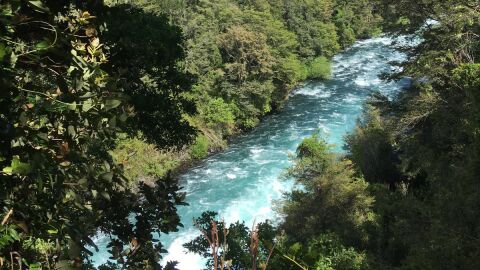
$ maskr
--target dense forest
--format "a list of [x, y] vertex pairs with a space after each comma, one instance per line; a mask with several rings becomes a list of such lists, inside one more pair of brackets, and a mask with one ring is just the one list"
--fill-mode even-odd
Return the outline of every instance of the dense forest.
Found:
[[[366, 103], [356, 128], [345, 139], [345, 154], [337, 154], [318, 133], [306, 139], [298, 146], [293, 165], [286, 174], [296, 183], [277, 208], [282, 221], [267, 221], [253, 226], [239, 222], [225, 225], [214, 212], [206, 212], [196, 220], [196, 226], [204, 233], [184, 247], [207, 258], [207, 269], [307, 269], [328, 270], [389, 269], [480, 269], [480, 140], [480, 64], [480, 3], [475, 0], [175, 0], [106, 1], [0, 0], [0, 192], [1, 200], [0, 269], [176, 269], [176, 263], [159, 264], [166, 251], [157, 234], [177, 231], [182, 222], [176, 208], [185, 204], [182, 189], [172, 172], [223, 148], [233, 136], [253, 129], [267, 115], [281, 110], [290, 93], [305, 80], [329, 79], [331, 58], [358, 40], [385, 34], [416, 36], [420, 41], [416, 47], [398, 47], [409, 55], [401, 70], [385, 79], [411, 78], [414, 84], [392, 100], [376, 92]], [[98, 248], [93, 240], [99, 233], [109, 236], [110, 262], [96, 267], [90, 258]]]

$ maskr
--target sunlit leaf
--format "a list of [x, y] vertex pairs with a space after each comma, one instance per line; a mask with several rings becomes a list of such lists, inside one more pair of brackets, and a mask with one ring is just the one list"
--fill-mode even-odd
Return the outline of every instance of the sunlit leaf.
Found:
[[42, 41], [38, 43], [35, 46], [37, 50], [43, 50], [48, 48], [50, 44], [46, 41]]
[[84, 103], [83, 101], [82, 110], [83, 112], [87, 112], [93, 107], [93, 103], [92, 99], [87, 99]]
[[95, 96], [96, 95], [90, 92], [88, 92], [83, 95], [79, 97], [82, 99], [87, 99]]
[[35, 10], [39, 12], [41, 12], [46, 13], [51, 11], [41, 2], [43, 1], [36, 0], [34, 1], [28, 1], [28, 4]]
[[10, 175], [14, 172], [13, 171], [12, 167], [4, 167], [2, 171], [4, 173]]
[[29, 267], [30, 270], [42, 270], [42, 267], [40, 263], [32, 263], [34, 264], [30, 264]]
[[77, 109], [77, 105], [76, 102], [72, 102], [74, 103], [69, 103], [67, 107], [68, 107], [68, 109], [72, 110], [76, 110]]
[[11, 166], [3, 168], [3, 173], [8, 174], [16, 174], [25, 175], [29, 173], [30, 173], [30, 165], [27, 163], [25, 163], [21, 162], [19, 157], [18, 156], [14, 156], [11, 162]]
[[100, 42], [98, 38], [95, 38], [91, 40], [91, 45], [93, 48], [97, 48], [99, 46]]
[[113, 173], [111, 172], [107, 172], [109, 173], [105, 173], [101, 175], [100, 176], [101, 179], [105, 180], [110, 182], [113, 178]]
[[76, 135], [75, 127], [71, 125], [69, 125], [67, 129], [68, 133], [71, 137], [75, 137]]
[[106, 192], [101, 192], [102, 197], [103, 197], [108, 200], [110, 200], [110, 195]]
[[105, 104], [105, 110], [107, 111], [113, 109], [117, 107], [121, 104], [121, 101], [116, 99], [110, 99], [112, 100], [107, 100]]
[[71, 164], [71, 162], [69, 161], [64, 161], [60, 163], [61, 166], [66, 167], [70, 166]]
[[0, 43], [0, 61], [3, 61], [3, 59], [6, 54], [6, 48], [4, 44], [2, 43]]
[[36, 136], [45, 141], [48, 141], [48, 135], [46, 133], [40, 132], [36, 134]]

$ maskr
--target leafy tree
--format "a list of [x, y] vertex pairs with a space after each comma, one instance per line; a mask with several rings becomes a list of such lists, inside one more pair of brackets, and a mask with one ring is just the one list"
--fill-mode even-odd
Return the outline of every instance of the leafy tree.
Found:
[[[175, 207], [184, 200], [175, 180], [169, 177], [156, 181], [155, 185], [139, 184], [138, 192], [132, 192], [122, 170], [113, 161], [109, 153], [115, 144], [117, 133], [134, 128], [131, 119], [143, 113], [128, 85], [122, 85], [120, 78], [126, 65], [115, 54], [124, 44], [114, 43], [106, 37], [105, 28], [96, 18], [110, 9], [98, 3], [78, 1], [59, 2], [51, 1], [1, 1], [0, 6], [0, 83], [2, 91], [0, 95], [0, 117], [1, 207], [4, 217], [0, 229], [8, 234], [2, 238], [0, 257], [5, 267], [16, 268], [26, 264], [29, 268], [50, 267], [62, 268], [88, 266], [91, 249], [98, 249], [91, 238], [99, 233], [111, 236], [112, 257], [118, 264], [134, 269], [157, 268], [162, 247], [152, 233], [175, 231], [180, 222]], [[182, 123], [176, 116], [182, 114], [181, 101], [165, 108], [167, 118], [176, 128], [161, 130], [165, 138], [156, 141], [168, 144], [182, 141], [174, 123]], [[173, 46], [167, 63], [173, 64], [181, 54], [178, 46]], [[167, 81], [157, 86], [180, 92], [178, 83]], [[165, 33], [175, 41], [177, 33], [164, 26]], [[173, 65], [164, 69], [167, 77], [175, 73]], [[140, 81], [139, 74], [132, 69], [132, 80]], [[143, 51], [149, 55], [142, 58], [145, 62], [151, 56], [162, 57]], [[149, 73], [159, 80], [160, 71]], [[137, 129], [146, 127], [139, 122]], [[110, 11], [121, 13], [118, 8]], [[153, 97], [162, 96], [159, 91]]]
[[[296, 188], [286, 195], [285, 201], [280, 212], [286, 215], [285, 221], [282, 227], [293, 241], [306, 242], [314, 236], [330, 231], [336, 233], [347, 245], [363, 246], [368, 238], [366, 228], [375, 222], [375, 216], [372, 210], [374, 199], [368, 192], [368, 184], [361, 178], [356, 178], [350, 162], [346, 160], [338, 160], [337, 156], [329, 151], [330, 147], [316, 136], [304, 140], [297, 149], [296, 165], [289, 169], [288, 175], [294, 178], [297, 184]], [[303, 233], [298, 234], [299, 230]]]
[[[386, 98], [377, 98], [374, 103], [374, 118], [369, 119], [352, 138], [351, 145], [352, 159], [370, 181], [377, 181], [372, 173], [380, 174], [384, 183], [391, 181], [390, 169], [392, 164], [387, 160], [385, 166], [377, 163], [376, 158], [385, 157], [391, 148], [396, 155], [394, 160], [401, 179], [394, 189], [378, 188], [375, 194], [377, 201], [375, 210], [378, 214], [380, 231], [373, 232], [372, 252], [375, 256], [378, 267], [393, 267], [405, 269], [447, 269], [451, 268], [472, 269], [479, 267], [477, 230], [478, 216], [470, 211], [478, 201], [478, 173], [478, 165], [472, 165], [478, 161], [478, 139], [476, 135], [478, 128], [478, 98], [471, 89], [478, 89], [478, 32], [478, 6], [470, 1], [383, 1], [387, 6], [386, 13], [390, 15], [389, 27], [404, 33], [415, 32], [422, 37], [419, 45], [407, 51], [410, 55], [402, 72], [393, 77], [407, 76], [413, 78], [415, 84], [391, 102]], [[375, 150], [368, 154], [367, 144]], [[373, 160], [366, 168], [366, 158]], [[372, 141], [380, 143], [378, 148]]]
[[[236, 222], [227, 226], [226, 222], [216, 220], [217, 213], [213, 212], [205, 212], [198, 218], [194, 219], [194, 223], [204, 234], [183, 245], [191, 252], [199, 254], [208, 259], [206, 269], [210, 269], [215, 268], [214, 258], [209, 240], [213, 235], [217, 234], [218, 238], [214, 246], [219, 248], [219, 252], [218, 257], [226, 264], [217, 266], [220, 269], [249, 269], [252, 264], [256, 265], [257, 261], [262, 262], [266, 262], [273, 247], [273, 242], [275, 235], [275, 229], [268, 221], [257, 224], [252, 232], [244, 223]], [[255, 238], [258, 243], [256, 254], [252, 250], [252, 245]]]
[[[401, 181], [401, 174], [398, 169], [399, 161], [398, 154], [393, 146], [391, 135], [384, 125], [384, 120], [377, 109], [367, 105], [362, 118], [358, 123], [353, 133], [349, 134], [346, 138], [346, 149], [349, 153], [349, 158], [354, 161], [358, 169], [369, 183], [388, 183], [391, 190], [394, 190]], [[370, 102], [374, 102], [373, 97]]]
[[331, 74], [331, 65], [327, 58], [326, 58], [322, 56], [316, 58], [310, 62], [308, 64], [308, 68], [307, 66], [308, 72], [308, 77], [314, 79], [326, 79], [330, 78]]
[[191, 154], [193, 158], [200, 159], [205, 157], [208, 155], [209, 143], [207, 139], [204, 135], [199, 135], [196, 139], [194, 143], [191, 148]]
[[181, 95], [188, 90], [192, 82], [191, 75], [180, 71], [176, 63], [185, 56], [181, 45], [183, 41], [179, 28], [169, 24], [166, 17], [145, 12], [140, 9], [125, 5], [120, 5], [110, 8], [102, 14], [102, 18], [108, 27], [102, 34], [111, 50], [115, 51], [105, 68], [114, 76], [117, 83], [116, 87], [129, 96], [129, 103], [136, 112], [128, 121], [130, 133], [136, 135], [137, 130], [141, 129], [146, 139], [163, 146], [175, 146], [188, 143], [193, 137], [194, 132], [182, 115], [184, 113], [195, 113], [194, 105]]
[[[285, 241], [277, 247], [278, 250], [269, 265], [271, 269], [295, 269], [340, 270], [353, 270], [368, 269], [366, 254], [355, 251], [352, 247], [348, 248], [342, 245], [342, 241], [334, 234], [325, 233], [310, 239], [308, 244], [303, 245], [297, 242], [288, 246], [287, 241]], [[277, 255], [283, 253], [283, 257]]]
[[172, 151], [162, 150], [158, 149], [155, 145], [146, 143], [144, 139], [140, 136], [137, 138], [122, 138], [120, 135], [114, 149], [110, 151], [114, 162], [122, 167], [124, 174], [130, 182], [130, 184], [134, 189], [139, 181], [150, 183], [156, 179], [156, 178], [165, 176], [169, 170], [171, 170], [176, 167], [179, 161], [172, 159]]

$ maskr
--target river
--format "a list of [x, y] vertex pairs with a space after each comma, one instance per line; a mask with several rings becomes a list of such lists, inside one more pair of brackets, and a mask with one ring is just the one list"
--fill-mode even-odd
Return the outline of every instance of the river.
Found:
[[337, 151], [342, 151], [344, 134], [352, 130], [362, 110], [363, 103], [373, 91], [378, 91], [391, 98], [403, 87], [409, 84], [408, 79], [397, 82], [387, 82], [380, 79], [379, 75], [384, 72], [391, 72], [398, 69], [389, 62], [403, 60], [406, 56], [393, 48], [394, 38], [381, 37], [357, 42], [354, 46], [333, 58], [332, 65], [332, 79], [321, 82], [310, 82], [293, 93], [282, 111], [265, 119], [255, 130], [237, 139], [223, 152], [210, 157], [197, 166], [191, 169], [181, 177], [181, 183], [186, 187], [188, 207], [179, 207], [179, 213], [185, 226], [180, 232], [161, 237], [162, 242], [167, 244], [169, 253], [165, 259], [179, 261], [179, 268], [187, 270], [202, 269], [202, 259], [192, 254], [186, 254], [181, 245], [199, 234], [192, 225], [192, 219], [207, 210], [217, 211], [226, 222], [243, 221], [250, 227], [254, 219], [258, 221], [275, 217], [275, 213], [272, 209], [272, 203], [281, 198], [283, 191], [287, 191], [291, 186], [291, 181], [285, 180], [282, 176], [286, 168], [291, 165], [291, 155], [302, 140], [318, 131], [329, 143], [334, 144]]
[[379, 78], [380, 74], [397, 70], [390, 62], [404, 60], [405, 55], [394, 49], [393, 42], [405, 42], [405, 40], [386, 37], [380, 37], [357, 42], [349, 49], [333, 58], [332, 65], [332, 78], [326, 81], [308, 82], [304, 86], [293, 92], [284, 108], [279, 112], [266, 118], [255, 130], [237, 138], [226, 150], [208, 158], [181, 176], [181, 182], [187, 194], [186, 201], [191, 205], [177, 209], [185, 227], [178, 232], [160, 236], [160, 240], [169, 249], [164, 261], [174, 260], [179, 262], [178, 267], [183, 270], [195, 270], [203, 268], [203, 259], [193, 254], [186, 254], [181, 245], [200, 234], [192, 225], [192, 218], [197, 217], [207, 210], [217, 211], [226, 222], [243, 221], [250, 227], [255, 218], [257, 222], [266, 219], [276, 219], [276, 213], [272, 210], [274, 202], [282, 197], [282, 192], [288, 191], [293, 183], [282, 176], [291, 163], [291, 155], [302, 140], [318, 131], [330, 143], [335, 145], [335, 150], [341, 153], [344, 135], [353, 129], [357, 119], [361, 113], [363, 103], [373, 91], [379, 91], [390, 98], [394, 97], [401, 89], [409, 84], [408, 80], [393, 82], [384, 81]]

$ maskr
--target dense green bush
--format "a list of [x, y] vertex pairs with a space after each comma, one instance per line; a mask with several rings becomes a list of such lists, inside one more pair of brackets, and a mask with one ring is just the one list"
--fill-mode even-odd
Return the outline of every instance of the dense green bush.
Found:
[[329, 60], [325, 57], [321, 56], [322, 57], [318, 57], [307, 63], [307, 67], [308, 73], [307, 77], [313, 79], [326, 79], [330, 78], [331, 74], [331, 65]]
[[119, 139], [114, 150], [110, 152], [115, 163], [122, 165], [125, 176], [129, 179], [132, 186], [136, 186], [139, 181], [152, 182], [152, 180], [165, 176], [168, 171], [176, 167], [179, 161], [175, 159], [174, 154], [170, 151], [160, 151], [155, 145], [150, 144], [139, 138], [126, 138], [122, 139]]
[[209, 146], [209, 142], [206, 136], [202, 135], [199, 135], [195, 140], [194, 144], [191, 145], [190, 150], [191, 156], [196, 159], [200, 159], [206, 157], [208, 154]]

